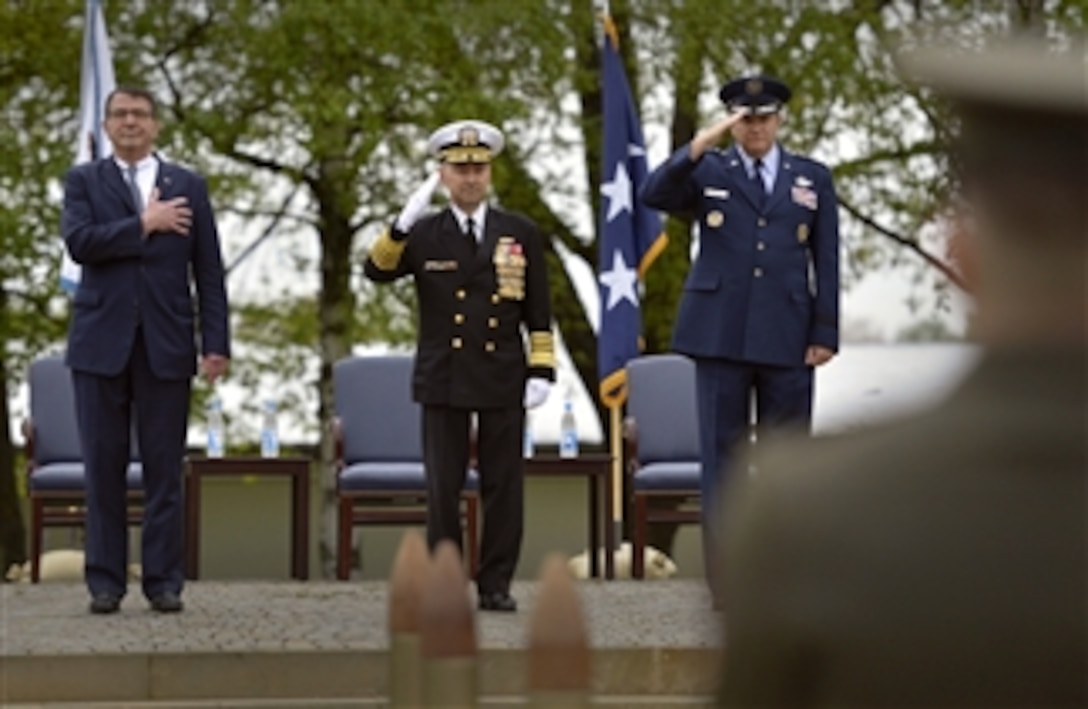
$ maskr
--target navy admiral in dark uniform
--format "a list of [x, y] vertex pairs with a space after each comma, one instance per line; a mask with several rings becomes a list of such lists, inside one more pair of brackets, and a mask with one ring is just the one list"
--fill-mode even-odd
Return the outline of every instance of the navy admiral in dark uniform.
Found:
[[[713, 558], [713, 528], [719, 486], [729, 469], [730, 450], [745, 436], [754, 417], [759, 428], [810, 429], [813, 394], [813, 368], [829, 361], [838, 349], [839, 251], [837, 201], [828, 167], [814, 160], [787, 152], [775, 139], [782, 122], [780, 110], [792, 95], [789, 87], [774, 78], [754, 76], [730, 81], [719, 93], [729, 112], [725, 118], [699, 132], [647, 178], [640, 197], [649, 207], [691, 215], [699, 224], [699, 251], [686, 282], [674, 331], [673, 349], [695, 358], [700, 426], [705, 558]], [[731, 131], [735, 145], [724, 150], [715, 147]]]
[[[523, 530], [523, 477], [522, 439], [526, 409], [543, 404], [554, 380], [555, 359], [544, 238], [528, 218], [489, 205], [490, 161], [504, 148], [502, 132], [481, 121], [467, 120], [445, 125], [430, 136], [428, 148], [440, 161], [439, 170], [416, 190], [389, 232], [378, 239], [365, 262], [365, 274], [374, 281], [390, 281], [408, 275], [414, 276], [420, 318], [412, 396], [423, 406], [422, 430], [428, 490], [427, 537], [432, 550], [442, 538], [461, 543], [460, 498], [468, 464], [471, 418], [476, 415], [478, 431], [478, 464], [484, 513], [480, 564], [476, 579], [480, 609], [513, 612], [517, 606], [508, 589], [518, 561]], [[448, 208], [421, 218], [440, 179], [451, 199]]]

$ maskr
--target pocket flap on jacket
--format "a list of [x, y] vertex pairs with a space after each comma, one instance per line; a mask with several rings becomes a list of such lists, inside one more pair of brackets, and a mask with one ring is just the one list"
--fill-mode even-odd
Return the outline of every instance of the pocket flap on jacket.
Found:
[[95, 290], [89, 289], [81, 285], [76, 290], [73, 300], [75, 305], [90, 307], [95, 307], [99, 305], [100, 301], [100, 294]]
[[704, 291], [713, 291], [718, 289], [720, 280], [719, 274], [712, 272], [705, 272], [701, 273], [692, 273], [685, 286], [685, 290]]

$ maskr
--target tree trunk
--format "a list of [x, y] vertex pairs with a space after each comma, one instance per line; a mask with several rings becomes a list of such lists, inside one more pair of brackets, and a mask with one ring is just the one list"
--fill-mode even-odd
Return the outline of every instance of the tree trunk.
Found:
[[335, 177], [336, 168], [326, 163], [322, 165], [322, 174], [312, 186], [320, 215], [319, 232], [322, 246], [321, 267], [321, 286], [318, 297], [320, 372], [317, 384], [319, 395], [318, 419], [321, 425], [318, 452], [319, 473], [321, 482], [319, 548], [320, 572], [324, 578], [333, 578], [335, 569], [337, 516], [335, 444], [328, 425], [334, 413], [332, 373], [334, 363], [351, 353], [353, 338], [352, 327], [356, 298], [350, 287], [352, 245], [354, 236], [349, 218], [338, 211], [337, 205], [344, 201], [337, 191], [337, 186], [350, 185], [351, 181]]
[[[8, 357], [0, 357], [0, 574], [4, 573], [11, 564], [26, 562], [26, 532], [23, 522], [15, 476], [16, 465], [15, 452], [10, 429], [9, 390], [8, 383], [10, 379], [7, 367]], [[0, 312], [7, 312], [7, 297], [4, 291], [0, 288]]]
[[[670, 216], [666, 223], [668, 246], [647, 273], [645, 293], [647, 299], [657, 304], [651, 314], [644, 311], [643, 329], [646, 353], [665, 352], [671, 350], [671, 335], [679, 300], [690, 265], [691, 233], [691, 218]], [[686, 31], [682, 7], [676, 10], [674, 21], [680, 29], [676, 34], [677, 44], [672, 75], [675, 82], [675, 100], [671, 121], [671, 153], [690, 142], [697, 128], [699, 95], [702, 64], [699, 33]], [[651, 525], [648, 531], [648, 544], [671, 556], [679, 527], [677, 523]]]
[[[652, 353], [669, 351], [672, 330], [681, 292], [689, 267], [689, 255], [691, 247], [691, 222], [689, 218], [670, 217], [665, 225], [669, 244], [648, 272], [646, 280], [646, 299], [655, 304], [653, 310], [644, 310], [644, 324], [645, 352]], [[676, 33], [677, 46], [672, 75], [676, 83], [675, 100], [671, 122], [671, 152], [691, 141], [697, 127], [698, 111], [697, 105], [700, 88], [702, 60], [699, 33], [680, 31]], [[678, 16], [676, 20], [680, 28], [684, 27], [683, 18]]]

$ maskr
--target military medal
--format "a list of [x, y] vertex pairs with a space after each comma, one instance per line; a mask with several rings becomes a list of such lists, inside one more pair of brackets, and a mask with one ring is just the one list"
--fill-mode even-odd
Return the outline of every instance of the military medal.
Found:
[[501, 236], [496, 244], [492, 259], [495, 269], [499, 296], [506, 299], [515, 300], [523, 300], [525, 293], [525, 274], [527, 262], [522, 245], [511, 236]]

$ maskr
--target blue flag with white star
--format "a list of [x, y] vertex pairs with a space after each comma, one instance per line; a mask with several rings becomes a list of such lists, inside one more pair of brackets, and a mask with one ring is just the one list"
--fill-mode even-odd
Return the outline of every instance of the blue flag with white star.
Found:
[[618, 50], [618, 41], [613, 24], [606, 18], [602, 58], [603, 128], [603, 157], [599, 230], [598, 277], [600, 297], [600, 324], [598, 336], [598, 371], [601, 401], [610, 408], [624, 404], [627, 392], [625, 367], [628, 360], [639, 355], [641, 334], [640, 285], [650, 265], [666, 244], [660, 214], [637, 202], [636, 195], [648, 172], [644, 143], [638, 116]]

